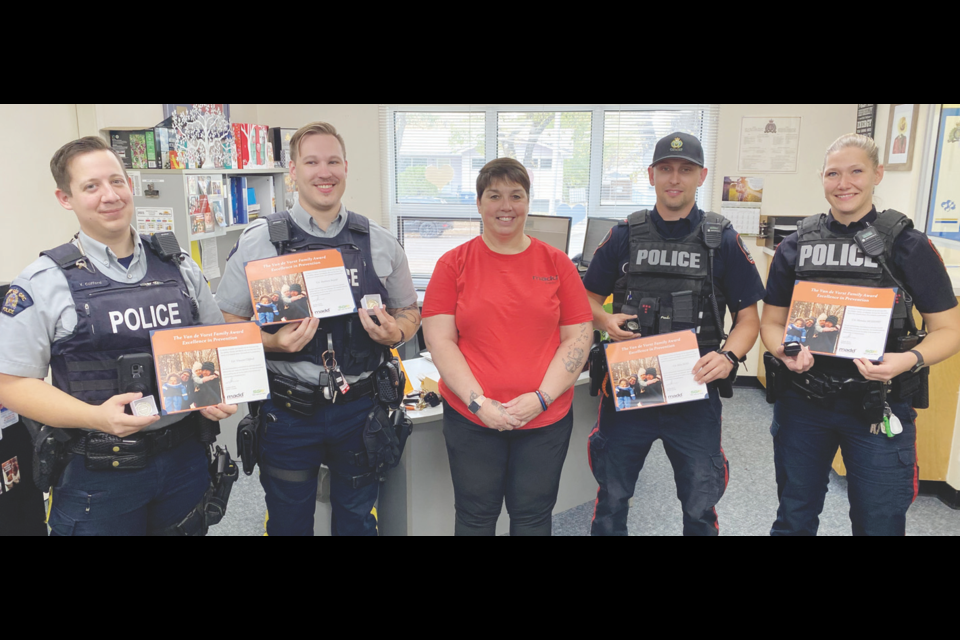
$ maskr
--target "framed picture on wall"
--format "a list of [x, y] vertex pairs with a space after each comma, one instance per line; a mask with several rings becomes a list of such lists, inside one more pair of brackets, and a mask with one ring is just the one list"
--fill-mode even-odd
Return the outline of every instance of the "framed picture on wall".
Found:
[[919, 104], [891, 104], [889, 112], [888, 129], [886, 140], [886, 160], [883, 167], [888, 171], [910, 171], [912, 167], [912, 162], [914, 151], [919, 108]]

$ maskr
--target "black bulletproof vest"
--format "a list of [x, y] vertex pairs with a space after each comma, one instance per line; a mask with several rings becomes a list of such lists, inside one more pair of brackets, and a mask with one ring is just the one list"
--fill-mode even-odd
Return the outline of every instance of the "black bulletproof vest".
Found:
[[[728, 220], [713, 212], [704, 212], [700, 224], [685, 237], [677, 239], [664, 239], [657, 231], [648, 210], [633, 212], [623, 224], [630, 224], [629, 256], [627, 272], [616, 281], [613, 294], [613, 312], [619, 314], [625, 305], [638, 309], [643, 335], [691, 329], [696, 329], [699, 347], [714, 348], [720, 346], [721, 338], [717, 330], [709, 297], [712, 289], [708, 275], [709, 251], [703, 241], [702, 228], [704, 221], [720, 223], [724, 229], [730, 225]], [[716, 292], [721, 321], [726, 309], [726, 301], [718, 288]]]
[[[282, 252], [278, 242], [278, 255], [308, 251], [336, 249], [341, 253], [356, 306], [361, 309], [361, 298], [366, 295], [379, 294], [384, 302], [387, 298], [387, 292], [373, 268], [370, 240], [369, 221], [364, 217], [349, 211], [342, 230], [333, 238], [320, 238], [306, 233], [294, 223], [287, 211], [266, 216], [269, 224], [277, 220], [283, 220], [288, 228], [289, 240], [283, 243]], [[266, 353], [267, 359], [279, 361], [312, 362], [322, 366], [322, 354], [332, 346], [337, 363], [345, 374], [356, 376], [375, 369], [380, 364], [382, 356], [389, 352], [389, 348], [372, 340], [360, 322], [357, 312], [347, 315], [322, 319], [314, 339], [300, 351], [295, 353]], [[264, 331], [275, 333], [281, 325], [263, 327]]]
[[[795, 269], [796, 279], [835, 284], [884, 288], [899, 287], [878, 262], [862, 254], [854, 239], [854, 235], [840, 235], [830, 230], [827, 214], [818, 214], [803, 219], [798, 225], [798, 243]], [[884, 244], [884, 261], [899, 281], [905, 280], [892, 260], [894, 242], [902, 231], [913, 227], [912, 221], [903, 214], [891, 209], [879, 213], [873, 226], [882, 237]], [[908, 334], [907, 314], [911, 313], [902, 296], [898, 293], [892, 315], [886, 350], [895, 352], [897, 337]], [[849, 359], [816, 355], [814, 369], [831, 375], [862, 378], [855, 364]]]
[[77, 315], [77, 326], [73, 334], [52, 344], [50, 361], [53, 385], [88, 404], [100, 404], [119, 392], [117, 360], [122, 354], [151, 353], [150, 330], [199, 325], [199, 309], [189, 295], [179, 266], [175, 260], [163, 260], [155, 253], [148, 236], [141, 236], [147, 268], [145, 276], [138, 283], [122, 283], [114, 281], [97, 271], [92, 262], [83, 256], [75, 245], [68, 243], [42, 253], [56, 262], [69, 283]]

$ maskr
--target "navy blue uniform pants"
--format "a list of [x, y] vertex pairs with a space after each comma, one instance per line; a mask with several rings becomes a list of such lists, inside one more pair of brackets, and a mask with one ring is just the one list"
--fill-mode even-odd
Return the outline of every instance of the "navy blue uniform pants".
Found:
[[891, 410], [901, 421], [904, 432], [889, 439], [885, 434], [871, 434], [870, 425], [862, 416], [859, 401], [839, 397], [825, 400], [810, 400], [791, 390], [785, 390], [776, 402], [771, 430], [774, 446], [777, 485], [780, 504], [770, 535], [816, 535], [828, 485], [831, 465], [839, 446], [846, 469], [853, 535], [905, 535], [905, 515], [917, 494], [919, 477], [916, 456], [916, 413], [907, 403], [890, 403]]
[[654, 441], [660, 439], [672, 465], [683, 516], [683, 535], [718, 535], [719, 527], [715, 507], [724, 493], [729, 477], [729, 465], [721, 446], [721, 403], [715, 388], [711, 388], [708, 400], [617, 412], [609, 398], [604, 398], [601, 404], [597, 426], [588, 438], [588, 455], [591, 468], [599, 486], [591, 530], [592, 535], [627, 535], [627, 519], [630, 499], [633, 495], [646, 457]]
[[53, 491], [49, 522], [52, 536], [140, 536], [156, 533], [180, 521], [199, 503], [210, 483], [206, 447], [192, 437], [172, 450], [149, 457], [143, 470], [86, 470], [84, 455], [74, 455]]
[[[364, 398], [345, 404], [324, 406], [311, 418], [278, 409], [269, 399], [262, 404], [261, 412], [275, 417], [276, 421], [265, 420], [261, 425], [260, 458], [266, 465], [285, 470], [318, 470], [322, 463], [329, 467], [332, 513], [331, 531], [333, 535], [377, 535], [376, 517], [371, 513], [378, 497], [379, 485], [377, 481], [355, 489], [350, 478], [368, 473], [370, 468], [355, 466], [352, 454], [365, 451], [362, 436], [367, 416], [373, 405], [372, 398]], [[301, 482], [282, 480], [260, 472], [260, 482], [264, 489], [268, 513], [267, 532], [270, 536], [313, 536], [317, 493], [317, 478]]]

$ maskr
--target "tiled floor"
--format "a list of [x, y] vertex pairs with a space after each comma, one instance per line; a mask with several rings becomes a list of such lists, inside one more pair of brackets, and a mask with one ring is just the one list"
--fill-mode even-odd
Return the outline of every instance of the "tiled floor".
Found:
[[[774, 476], [772, 441], [768, 431], [773, 411], [759, 390], [738, 389], [733, 399], [724, 402], [723, 447], [730, 462], [731, 474], [727, 491], [717, 507], [721, 535], [767, 535], [776, 515], [777, 500]], [[652, 449], [641, 474], [628, 521], [629, 532], [633, 535], [679, 535], [682, 530], [680, 504], [676, 497], [672, 471], [662, 447], [657, 443]], [[226, 518], [221, 524], [211, 529], [210, 535], [262, 535], [265, 512], [262, 489], [256, 476], [242, 476], [234, 488]], [[920, 496], [907, 514], [907, 535], [960, 535], [960, 510], [952, 510], [935, 497]], [[819, 535], [851, 535], [845, 479], [832, 474], [821, 521]], [[553, 535], [589, 535], [593, 509], [593, 501], [554, 515]]]

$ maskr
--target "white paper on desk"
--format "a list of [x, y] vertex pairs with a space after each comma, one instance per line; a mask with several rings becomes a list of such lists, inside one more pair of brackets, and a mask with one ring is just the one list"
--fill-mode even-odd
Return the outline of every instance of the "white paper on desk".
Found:
[[341, 266], [329, 268], [309, 271], [304, 271], [303, 276], [306, 289], [313, 313], [313, 317], [322, 318], [340, 315], [356, 310], [349, 282], [347, 279], [345, 269]]
[[208, 280], [221, 277], [221, 272], [219, 266], [218, 252], [217, 243], [215, 238], [209, 238], [200, 240], [202, 268], [203, 273]]
[[264, 352], [262, 344], [247, 344], [228, 347], [222, 347], [218, 349], [218, 355], [220, 359], [224, 396], [230, 404], [262, 400], [269, 397], [268, 380]]

